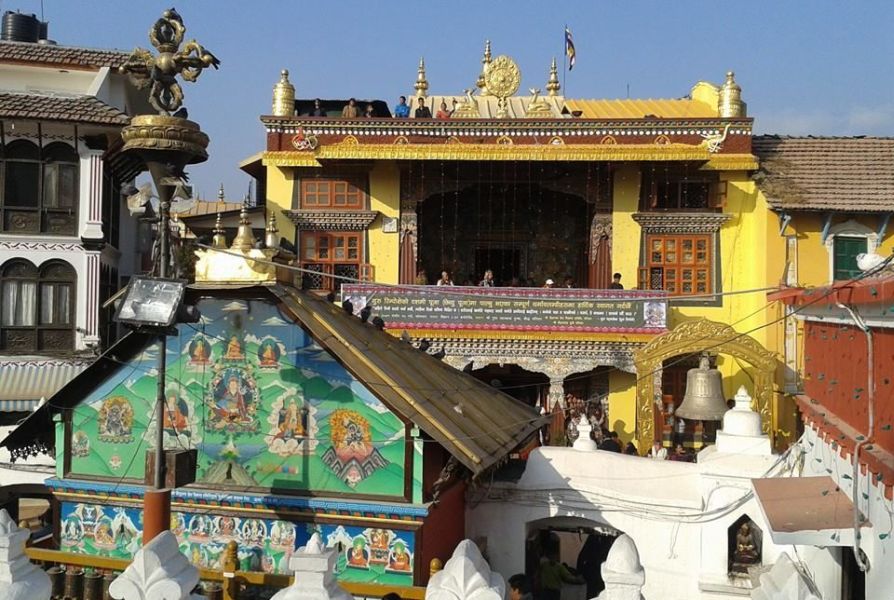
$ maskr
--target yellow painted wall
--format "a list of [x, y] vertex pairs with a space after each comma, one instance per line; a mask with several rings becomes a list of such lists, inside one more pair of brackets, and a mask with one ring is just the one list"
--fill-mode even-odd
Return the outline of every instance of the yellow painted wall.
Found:
[[631, 289], [637, 287], [639, 262], [641, 227], [631, 218], [639, 209], [640, 186], [641, 180], [639, 167], [635, 164], [626, 164], [615, 170], [613, 186], [612, 241], [612, 272], [619, 272], [622, 276], [621, 281], [625, 288]]
[[370, 209], [381, 213], [368, 229], [369, 263], [375, 266], [375, 280], [380, 283], [395, 284], [399, 283], [399, 233], [386, 233], [382, 230], [384, 217], [400, 218], [400, 173], [395, 163], [378, 161], [370, 173], [369, 183], [370, 189]]
[[609, 399], [608, 414], [611, 420], [607, 424], [610, 430], [617, 432], [623, 443], [634, 439], [637, 407], [636, 396], [636, 388], [637, 376], [614, 368], [609, 373]]
[[294, 183], [294, 171], [289, 168], [267, 166], [267, 201], [269, 206], [276, 209], [277, 225], [281, 237], [293, 242], [295, 238], [295, 227], [293, 223], [282, 215], [281, 211], [293, 209], [292, 203]]

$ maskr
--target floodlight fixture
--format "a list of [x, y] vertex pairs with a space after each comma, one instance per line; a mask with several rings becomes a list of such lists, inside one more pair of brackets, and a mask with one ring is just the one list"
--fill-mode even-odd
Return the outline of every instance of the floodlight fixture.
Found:
[[147, 277], [133, 277], [119, 307], [115, 318], [119, 322], [139, 328], [167, 328], [175, 324], [182, 305], [187, 283], [183, 280], [177, 280]]

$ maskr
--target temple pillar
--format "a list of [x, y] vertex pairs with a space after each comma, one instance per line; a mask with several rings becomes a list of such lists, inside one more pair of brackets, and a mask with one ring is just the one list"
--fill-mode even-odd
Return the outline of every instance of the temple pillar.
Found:
[[[641, 235], [641, 227], [632, 219], [639, 209], [641, 176], [638, 165], [625, 163], [615, 170], [613, 182], [613, 210], [611, 216], [612, 236], [626, 241], [629, 248], [638, 248]], [[622, 274], [621, 284], [627, 289], [632, 289], [638, 287], [639, 252], [635, 251], [612, 253], [612, 271]]]
[[614, 431], [618, 433], [621, 440], [624, 444], [634, 438], [636, 427], [638, 410], [636, 388], [637, 376], [632, 374], [617, 370], [612, 370], [609, 375], [608, 419], [606, 425], [610, 431]]
[[102, 159], [103, 151], [97, 150], [88, 150], [80, 154], [80, 170], [81, 174], [80, 187], [80, 197], [87, 200], [80, 203], [82, 214], [79, 231], [80, 237], [85, 243], [101, 244], [104, 238], [102, 223], [102, 193], [104, 164]]
[[365, 262], [375, 265], [375, 281], [388, 284], [399, 284], [399, 270], [400, 236], [396, 227], [392, 228], [386, 227], [386, 221], [391, 224], [400, 217], [400, 173], [394, 163], [377, 161], [369, 176], [370, 210], [381, 213], [368, 228], [368, 238], [369, 256]]

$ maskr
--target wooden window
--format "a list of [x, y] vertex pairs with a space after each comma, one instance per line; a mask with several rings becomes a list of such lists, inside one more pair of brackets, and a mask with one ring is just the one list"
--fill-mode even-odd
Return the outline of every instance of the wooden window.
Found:
[[327, 232], [301, 232], [301, 255], [302, 267], [315, 272], [304, 274], [304, 285], [305, 289], [337, 290], [345, 280], [335, 278], [330, 275], [362, 280], [366, 265], [363, 264], [363, 233]]
[[713, 292], [712, 272], [713, 268], [712, 243], [712, 235], [668, 235], [648, 234], [646, 238], [646, 251], [644, 265], [640, 270], [639, 289], [666, 290], [670, 296], [679, 296], [709, 294]]
[[0, 349], [15, 352], [52, 351], [70, 351], [74, 349], [75, 288], [76, 274], [71, 266], [61, 261], [49, 261], [39, 269], [29, 262], [21, 259], [13, 259], [4, 264], [0, 270]]
[[868, 245], [866, 237], [848, 236], [840, 236], [836, 235], [833, 240], [833, 280], [838, 281], [851, 280], [861, 275], [862, 271], [858, 268], [856, 258], [858, 254], [866, 253]]
[[643, 180], [641, 188], [641, 210], [646, 211], [712, 211], [722, 208], [726, 197], [726, 182], [721, 182], [717, 178], [696, 171], [691, 173], [663, 167], [643, 171]]
[[76, 234], [77, 211], [79, 200], [79, 160], [76, 151], [68, 144], [57, 142], [40, 149], [36, 144], [25, 140], [16, 140], [7, 145], [4, 151], [2, 196], [0, 200], [0, 231], [11, 233], [43, 233], [63, 235], [72, 235]]
[[308, 209], [319, 209], [323, 208], [330, 209], [361, 210], [365, 208], [366, 202], [366, 196], [365, 185], [358, 179], [307, 178], [301, 180], [301, 208]]

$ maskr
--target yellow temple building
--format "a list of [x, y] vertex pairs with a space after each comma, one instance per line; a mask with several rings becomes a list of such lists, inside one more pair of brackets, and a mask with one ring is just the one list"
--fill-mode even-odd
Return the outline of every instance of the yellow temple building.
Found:
[[[566, 417], [601, 406], [608, 417], [603, 427], [619, 432], [622, 441], [635, 440], [642, 454], [656, 438], [669, 444], [674, 408], [682, 402], [687, 372], [705, 352], [723, 375], [723, 397], [732, 398], [740, 384], [749, 388], [769, 430], [784, 444], [795, 427], [784, 390], [782, 309], [767, 301], [766, 290], [784, 280], [786, 240], [779, 233], [780, 220], [752, 178], [758, 166], [752, 143], [752, 123], [732, 71], [721, 85], [698, 81], [683, 99], [565, 99], [554, 62], [543, 71], [545, 93], [534, 82], [523, 95], [520, 67], [508, 56], [493, 57], [488, 43], [476, 87], [460, 95], [433, 95], [422, 60], [404, 118], [380, 101], [361, 101], [346, 109], [347, 100], [298, 99], [286, 70], [274, 88], [272, 114], [260, 117], [267, 133], [265, 151], [243, 161], [283, 238], [294, 245], [303, 269], [302, 286], [350, 299], [356, 311], [367, 304], [386, 321], [387, 330], [523, 400]], [[686, 443], [699, 447], [698, 434], [689, 423]], [[444, 272], [453, 286], [436, 284]]]

